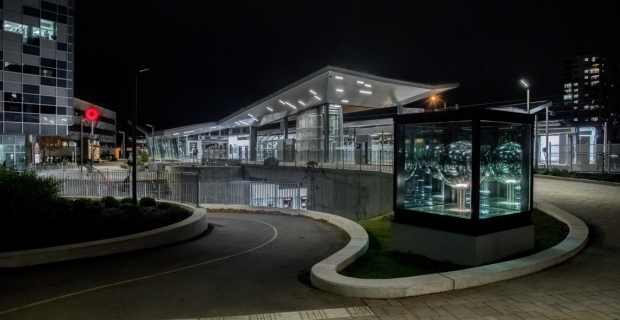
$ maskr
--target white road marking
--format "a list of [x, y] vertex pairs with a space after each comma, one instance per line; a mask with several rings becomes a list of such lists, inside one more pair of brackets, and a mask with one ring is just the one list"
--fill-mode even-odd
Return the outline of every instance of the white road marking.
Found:
[[273, 229], [274, 233], [273, 237], [268, 241], [256, 247], [235, 254], [196, 264], [163, 272], [141, 277], [92, 288], [44, 300], [6, 310], [0, 311], [0, 315], [6, 314], [32, 307], [70, 297], [103, 289], [125, 284], [144, 280], [160, 276], [166, 275], [185, 270], [201, 266], [237, 256], [256, 250], [270, 243], [276, 239], [278, 235], [277, 229], [272, 225], [262, 221], [251, 219], [239, 218], [221, 217], [221, 218], [253, 221], [265, 224], [269, 226]]

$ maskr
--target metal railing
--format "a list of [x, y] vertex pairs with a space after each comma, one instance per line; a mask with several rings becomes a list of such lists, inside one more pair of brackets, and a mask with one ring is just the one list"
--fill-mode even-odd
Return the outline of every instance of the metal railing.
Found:
[[[330, 152], [329, 156], [326, 160], [324, 151], [298, 151], [285, 154], [279, 154], [274, 150], [261, 150], [257, 151], [256, 160], [248, 160], [245, 155], [237, 159], [229, 157], [228, 161], [236, 161], [243, 164], [250, 164], [263, 165], [270, 158], [278, 159], [279, 166], [302, 167], [307, 166], [308, 161], [315, 161], [322, 168], [353, 170], [376, 171], [380, 172], [393, 173], [394, 153], [392, 150], [374, 150], [352, 149], [337, 149]], [[203, 158], [203, 163], [220, 160], [216, 158], [209, 158], [208, 155]]]
[[[196, 205], [203, 204], [236, 204], [269, 207], [305, 209], [306, 190], [298, 183], [241, 181], [227, 182], [199, 182], [197, 173], [141, 172], [137, 172], [136, 193], [138, 198], [149, 197], [160, 200], [174, 201]], [[97, 171], [80, 173], [79, 170], [46, 170], [37, 172], [38, 176], [50, 177], [60, 182], [61, 188], [60, 195], [69, 197], [76, 196], [99, 197], [110, 196], [122, 198], [132, 197], [132, 184], [131, 171]]]
[[620, 144], [597, 145], [585, 144], [574, 145], [550, 145], [550, 149], [548, 153], [544, 151], [537, 156], [539, 168], [545, 168], [548, 163], [549, 169], [557, 168], [570, 171], [587, 172], [616, 173], [620, 173]]

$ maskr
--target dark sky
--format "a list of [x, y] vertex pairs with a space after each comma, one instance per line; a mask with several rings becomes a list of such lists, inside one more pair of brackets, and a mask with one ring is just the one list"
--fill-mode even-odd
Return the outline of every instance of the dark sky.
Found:
[[76, 96], [83, 97], [87, 94], [118, 112], [119, 130], [131, 113], [131, 71], [134, 66], [152, 66], [152, 70], [140, 75], [139, 96], [139, 124], [152, 123], [159, 129], [217, 120], [327, 65], [331, 65], [391, 78], [431, 83], [459, 82], [461, 86], [443, 96], [449, 105], [456, 104], [464, 105], [525, 98], [525, 92], [517, 83], [522, 76], [531, 82], [533, 98], [561, 98], [561, 58], [587, 52], [602, 52], [612, 57], [620, 57], [620, 19], [613, 1], [371, 1], [349, 0], [310, 1], [118, 0], [76, 0], [75, 75]]

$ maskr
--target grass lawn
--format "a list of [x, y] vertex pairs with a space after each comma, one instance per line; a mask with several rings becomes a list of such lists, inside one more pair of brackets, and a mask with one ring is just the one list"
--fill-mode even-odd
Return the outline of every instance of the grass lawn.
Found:
[[[462, 269], [467, 267], [447, 262], [437, 261], [418, 255], [390, 251], [391, 231], [391, 223], [392, 215], [388, 214], [368, 220], [359, 222], [369, 235], [369, 247], [367, 253], [348, 267], [339, 273], [350, 277], [370, 279], [384, 279], [414, 276]], [[534, 250], [508, 259], [512, 259], [542, 251], [554, 246], [562, 241], [567, 235], [569, 230], [566, 224], [538, 210], [534, 210], [533, 219], [535, 230], [535, 245]]]

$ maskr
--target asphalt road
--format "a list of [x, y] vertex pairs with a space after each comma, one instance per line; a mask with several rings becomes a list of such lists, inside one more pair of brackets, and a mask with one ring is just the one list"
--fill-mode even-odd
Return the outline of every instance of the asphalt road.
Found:
[[[226, 214], [210, 213], [210, 229], [200, 237], [178, 244], [130, 253], [12, 270], [0, 270], [0, 319], [181, 319], [329, 308], [337, 308], [366, 305], [361, 299], [349, 298], [321, 291], [312, 287], [309, 282], [309, 270], [316, 263], [342, 248], [346, 243], [344, 233], [334, 226], [304, 218], [284, 216], [245, 214]], [[19, 309], [11, 312], [2, 313], [12, 309]]]

